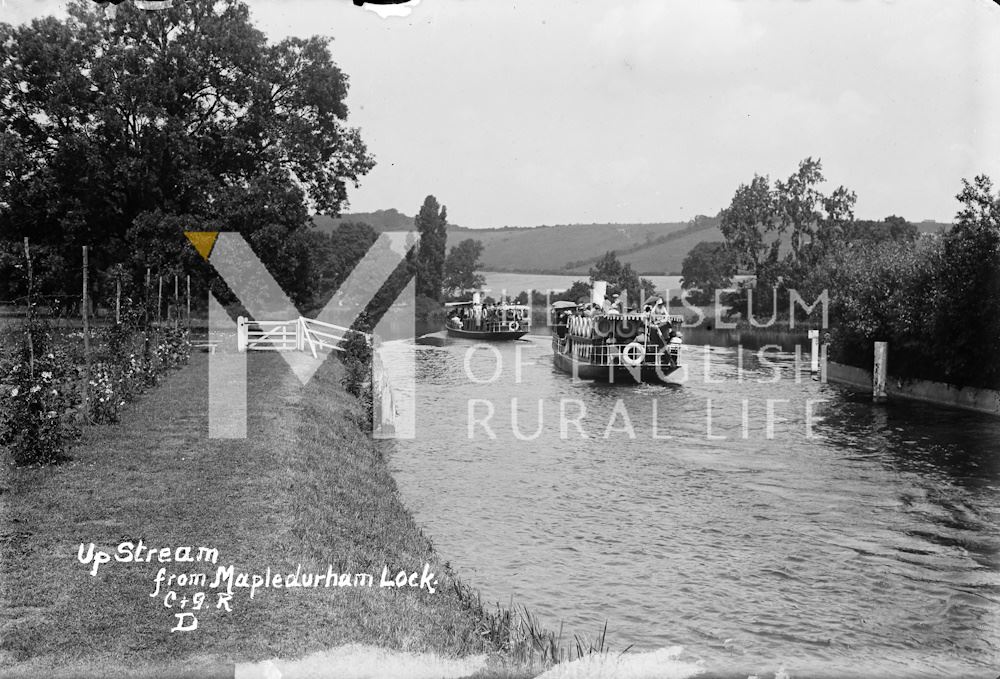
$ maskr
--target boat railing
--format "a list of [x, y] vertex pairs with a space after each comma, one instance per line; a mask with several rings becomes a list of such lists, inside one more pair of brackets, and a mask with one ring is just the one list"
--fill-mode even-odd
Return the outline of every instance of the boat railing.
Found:
[[530, 321], [523, 319], [493, 320], [482, 320], [478, 325], [474, 319], [464, 319], [460, 327], [465, 330], [484, 332], [501, 332], [526, 330], [530, 328]]
[[568, 353], [579, 360], [598, 365], [624, 366], [655, 365], [675, 364], [680, 351], [680, 345], [676, 343], [662, 344], [648, 339], [641, 341], [636, 340], [607, 342], [573, 341], [570, 336], [562, 341], [569, 344]]

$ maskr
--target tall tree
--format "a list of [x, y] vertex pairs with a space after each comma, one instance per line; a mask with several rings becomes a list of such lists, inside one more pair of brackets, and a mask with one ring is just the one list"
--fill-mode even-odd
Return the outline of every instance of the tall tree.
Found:
[[444, 292], [450, 296], [481, 288], [485, 283], [485, 277], [477, 272], [481, 265], [479, 259], [483, 250], [483, 242], [472, 239], [466, 239], [450, 249], [444, 264], [444, 277], [443, 284]]
[[820, 159], [807, 158], [800, 162], [798, 169], [786, 181], [776, 180], [774, 192], [778, 219], [777, 226], [779, 233], [789, 232], [790, 252], [793, 262], [798, 259], [804, 243], [804, 238], [808, 236], [811, 243], [816, 234], [817, 226], [823, 215], [819, 212], [824, 198], [816, 186], [824, 180]]
[[706, 304], [713, 300], [715, 290], [730, 287], [736, 267], [734, 252], [728, 248], [725, 243], [702, 241], [695, 245], [682, 262], [682, 287], [686, 289], [696, 288], [703, 294], [692, 300], [695, 304]]
[[[333, 62], [326, 38], [289, 38], [273, 44], [251, 23], [248, 6], [239, 0], [178, 4], [164, 11], [142, 12], [126, 2], [109, 22], [95, 3], [71, 0], [67, 19], [41, 18], [21, 26], [0, 26], [0, 239], [29, 238], [52, 245], [70, 262], [79, 257], [80, 245], [90, 244], [97, 269], [138, 255], [156, 255], [128, 233], [131, 228], [150, 229], [150, 218], [136, 222], [141, 215], [190, 215], [221, 228], [239, 230], [249, 235], [261, 228], [279, 229], [278, 239], [304, 227], [310, 209], [337, 214], [346, 201], [346, 190], [374, 165], [357, 131], [345, 125], [347, 78]], [[163, 236], [184, 245], [182, 232], [161, 220]], [[267, 264], [276, 264], [277, 252], [260, 251]]]
[[720, 228], [728, 245], [738, 258], [740, 268], [758, 273], [769, 248], [764, 236], [776, 228], [776, 202], [771, 190], [768, 176], [755, 175], [751, 182], [738, 186], [730, 205], [721, 212]]
[[445, 206], [440, 206], [433, 195], [428, 194], [415, 219], [415, 225], [420, 236], [420, 240], [414, 260], [414, 272], [416, 276], [416, 294], [435, 300], [441, 300], [447, 237], [447, 215]]

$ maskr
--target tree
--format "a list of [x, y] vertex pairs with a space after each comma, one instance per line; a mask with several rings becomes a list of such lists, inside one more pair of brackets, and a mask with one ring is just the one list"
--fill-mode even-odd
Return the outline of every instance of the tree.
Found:
[[741, 184], [737, 189], [729, 207], [721, 212], [720, 227], [728, 245], [738, 259], [740, 268], [758, 273], [769, 247], [765, 241], [765, 235], [775, 229], [776, 209], [775, 199], [771, 192], [769, 178], [755, 174], [750, 184]]
[[953, 229], [944, 237], [943, 250], [936, 277], [932, 334], [935, 346], [946, 349], [939, 357], [949, 382], [1000, 388], [1000, 358], [997, 353], [997, 340], [1000, 336], [1000, 196], [995, 194], [990, 177], [979, 175], [972, 182], [962, 179], [963, 189], [956, 197], [961, 204]]
[[[91, 259], [99, 270], [117, 262], [157, 257], [159, 253], [128, 235], [142, 215], [190, 215], [219, 229], [237, 230], [249, 235], [269, 227], [268, 244], [304, 229], [309, 208], [337, 215], [346, 202], [347, 184], [355, 184], [374, 165], [356, 129], [345, 126], [347, 78], [332, 61], [326, 38], [288, 38], [272, 45], [250, 22], [248, 6], [239, 0], [178, 4], [164, 11], [144, 12], [124, 3], [110, 22], [95, 3], [72, 0], [65, 21], [48, 16], [18, 27], [0, 25], [0, 239], [27, 237], [57, 248], [73, 271], [83, 244], [91, 245]], [[279, 265], [280, 252], [258, 251], [267, 266]], [[185, 247], [181, 229], [164, 235], [181, 247]]]
[[485, 283], [485, 277], [475, 272], [481, 267], [479, 259], [483, 250], [481, 241], [470, 239], [466, 239], [451, 248], [445, 261], [443, 287], [445, 293], [449, 296], [481, 288]]
[[703, 241], [695, 245], [682, 262], [682, 287], [686, 289], [696, 288], [702, 292], [693, 302], [697, 304], [706, 304], [713, 300], [715, 290], [730, 287], [736, 268], [736, 259], [733, 252], [722, 242], [711, 242]]
[[416, 294], [435, 300], [440, 300], [443, 281], [447, 234], [447, 216], [445, 206], [440, 206], [433, 195], [428, 195], [415, 218], [415, 225], [420, 235], [420, 242], [414, 258], [414, 273], [416, 277]]
[[[551, 295], [550, 301], [565, 301], [580, 302], [582, 299], [585, 303], [590, 300], [592, 287], [591, 284], [584, 281], [574, 281], [570, 288], [562, 292]], [[536, 291], [536, 295], [541, 295], [540, 299], [543, 304], [545, 303], [545, 296]]]
[[816, 233], [817, 227], [822, 217], [820, 210], [824, 197], [816, 187], [820, 183], [824, 181], [820, 159], [807, 158], [800, 162], [797, 171], [791, 175], [787, 181], [776, 180], [774, 192], [777, 215], [777, 229], [779, 233], [789, 232], [790, 244], [790, 255], [793, 261], [797, 260], [803, 245], [804, 236], [808, 236], [811, 243]]
[[602, 280], [607, 282], [609, 286], [609, 292], [627, 292], [630, 306], [636, 306], [655, 294], [655, 285], [647, 279], [641, 277], [632, 268], [630, 263], [621, 264], [614, 251], [609, 251], [596, 262], [589, 272], [591, 282]]
[[849, 246], [854, 245], [861, 245], [865, 246], [886, 241], [914, 242], [920, 233], [915, 225], [898, 216], [890, 216], [880, 221], [866, 220], [855, 220], [844, 225], [842, 236], [842, 243]]

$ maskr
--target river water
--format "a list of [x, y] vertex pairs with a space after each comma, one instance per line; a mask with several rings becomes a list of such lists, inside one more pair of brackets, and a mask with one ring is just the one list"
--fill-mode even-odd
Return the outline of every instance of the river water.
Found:
[[594, 638], [606, 623], [612, 649], [652, 650], [677, 645], [711, 671], [769, 676], [783, 667], [790, 676], [996, 677], [1000, 666], [1000, 472], [997, 461], [1000, 419], [913, 403], [872, 404], [870, 399], [812, 379], [795, 355], [730, 347], [686, 346], [676, 384], [664, 386], [582, 384], [553, 370], [548, 337], [533, 335], [519, 342], [486, 346], [457, 342], [446, 347], [418, 347], [416, 439], [398, 442], [391, 464], [405, 501], [460, 576], [490, 601], [525, 606], [553, 630]]

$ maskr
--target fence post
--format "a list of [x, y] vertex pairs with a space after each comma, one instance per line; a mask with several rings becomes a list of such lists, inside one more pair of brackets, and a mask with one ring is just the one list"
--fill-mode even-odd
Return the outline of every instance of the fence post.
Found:
[[304, 326], [305, 322], [303, 317], [299, 316], [296, 326], [296, 351], [304, 351], [304, 334], [305, 330]]
[[887, 356], [888, 346], [886, 341], [876, 341], [874, 348], [873, 392], [873, 402], [883, 402], [887, 399], [885, 388], [887, 376]]
[[88, 246], [82, 246], [82, 301], [81, 305], [85, 371], [84, 377], [82, 410], [85, 420], [89, 418], [89, 384], [91, 376], [90, 355], [89, 319], [88, 306], [89, 302], [88, 289], [89, 285], [88, 270]]
[[237, 319], [237, 346], [238, 352], [242, 352], [246, 351], [247, 345], [247, 319], [240, 315]]
[[29, 356], [29, 374], [32, 380], [34, 379], [34, 365], [35, 361], [33, 337], [34, 330], [33, 315], [33, 272], [29, 241], [29, 237], [24, 237], [24, 250], [26, 262], [27, 284], [27, 340]]
[[811, 358], [810, 372], [814, 375], [819, 371], [819, 330], [808, 330], [808, 337], [811, 342], [810, 356]]

